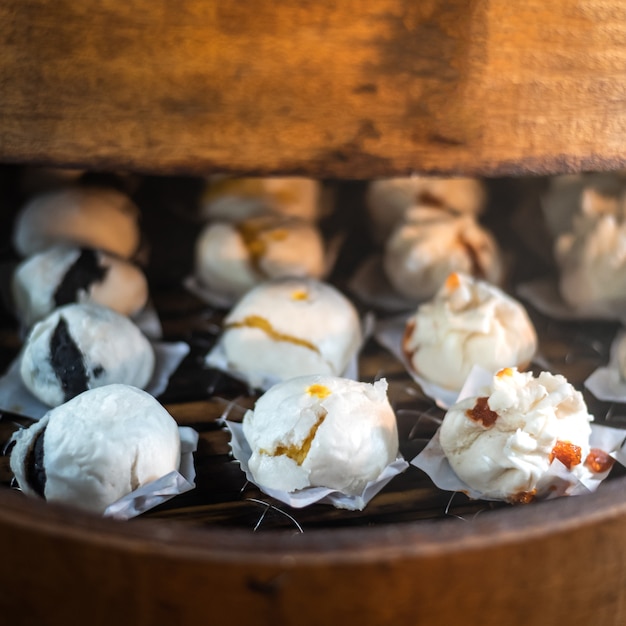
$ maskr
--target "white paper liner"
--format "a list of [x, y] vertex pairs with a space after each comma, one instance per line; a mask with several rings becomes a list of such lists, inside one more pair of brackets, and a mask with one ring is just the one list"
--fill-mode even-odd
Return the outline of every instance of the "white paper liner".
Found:
[[[459, 478], [450, 465], [440, 445], [439, 428], [427, 445], [410, 463], [425, 472], [437, 487], [446, 491], [458, 491], [464, 493], [470, 498], [480, 500], [497, 501], [501, 499], [486, 496], [481, 492], [470, 487]], [[610, 470], [603, 473], [591, 474], [579, 479], [556, 458], [551, 464], [548, 471], [542, 478], [540, 484], [555, 485], [542, 499], [551, 499], [565, 495], [580, 495], [595, 491], [608, 474]], [[626, 430], [609, 427], [591, 423], [590, 447], [599, 448], [626, 466], [626, 452], [625, 448]], [[490, 372], [475, 365], [468, 377], [464, 386], [459, 395], [459, 401], [469, 397], [481, 395], [481, 390], [488, 386], [493, 376]]]
[[[3, 410], [37, 420], [45, 415], [51, 408], [32, 395], [23, 383], [20, 374], [21, 352], [13, 361], [0, 380], [0, 414]], [[155, 368], [151, 379], [145, 390], [156, 398], [165, 391], [171, 376], [190, 351], [189, 345], [184, 342], [173, 342], [151, 341], [155, 354]]]
[[601, 310], [589, 311], [575, 310], [562, 299], [559, 291], [557, 279], [553, 277], [543, 277], [519, 284], [516, 289], [517, 294], [535, 307], [538, 311], [551, 318], [566, 321], [626, 321], [626, 314], [620, 315], [616, 310]]
[[178, 427], [181, 443], [181, 459], [178, 471], [173, 471], [158, 479], [146, 484], [111, 504], [105, 510], [102, 516], [120, 520], [126, 520], [139, 515], [167, 501], [176, 496], [189, 491], [195, 488], [195, 479], [196, 473], [192, 454], [197, 450], [199, 435], [195, 430], [189, 427]]
[[150, 301], [142, 310], [129, 317], [141, 331], [150, 339], [161, 339], [163, 332], [160, 320], [156, 310], [153, 304]]
[[584, 382], [584, 386], [597, 398], [603, 401], [622, 402], [626, 402], [626, 383], [621, 376], [617, 360], [616, 350], [619, 343], [626, 333], [626, 330], [621, 330], [616, 336], [611, 344], [609, 361], [606, 366], [598, 367]]
[[408, 316], [404, 315], [383, 320], [378, 322], [374, 330], [374, 338], [385, 348], [401, 361], [407, 372], [420, 387], [425, 395], [434, 400], [437, 405], [441, 408], [446, 409], [453, 405], [457, 400], [459, 391], [445, 388], [429, 381], [413, 371], [402, 349], [402, 340], [404, 333]]
[[409, 299], [398, 293], [393, 287], [384, 273], [382, 255], [374, 254], [364, 260], [348, 282], [347, 289], [364, 304], [389, 313], [396, 313], [413, 310], [419, 305], [421, 301]]
[[242, 424], [226, 420], [226, 424], [231, 433], [231, 446], [234, 458], [238, 461], [249, 482], [255, 485], [265, 493], [275, 499], [294, 508], [302, 508], [316, 503], [330, 504], [337, 508], [349, 510], [363, 510], [372, 498], [376, 495], [387, 485], [390, 480], [407, 469], [408, 464], [399, 453], [396, 459], [383, 470], [376, 480], [368, 483], [361, 494], [354, 496], [323, 487], [310, 487], [294, 492], [290, 492], [268, 488], [255, 482], [248, 465], [252, 452], [243, 432]]
[[[234, 378], [243, 382], [253, 388], [266, 391], [274, 385], [282, 381], [282, 379], [259, 372], [247, 374], [232, 369], [228, 360], [220, 337], [212, 348], [205, 357], [205, 366], [216, 369], [226, 373]], [[374, 317], [370, 314], [366, 314], [361, 321], [362, 337], [361, 344], [352, 356], [345, 369], [339, 376], [353, 380], [358, 380], [359, 374], [359, 356], [361, 349], [373, 332], [374, 326]]]

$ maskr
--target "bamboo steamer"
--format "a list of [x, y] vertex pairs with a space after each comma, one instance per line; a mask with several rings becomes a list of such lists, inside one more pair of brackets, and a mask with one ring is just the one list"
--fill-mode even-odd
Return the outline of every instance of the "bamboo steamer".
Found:
[[23, 499], [7, 490], [0, 491], [0, 532], [5, 547], [0, 572], [2, 614], [14, 624], [47, 623], [192, 624], [196, 623], [281, 624], [359, 623], [366, 624], [449, 624], [461, 619], [468, 624], [555, 624], [564, 619], [576, 626], [590, 623], [623, 624], [626, 560], [624, 478], [584, 500], [569, 498], [525, 508], [493, 512], [466, 524], [443, 522], [277, 535], [223, 530], [190, 533], [167, 523], [124, 524], [88, 517]]
[[[172, 508], [126, 522], [108, 520], [27, 498], [8, 488], [8, 458], [0, 456], [0, 535], [4, 547], [0, 564], [0, 614], [11, 624], [123, 623], [152, 624], [236, 623], [241, 624], [307, 624], [334, 623], [447, 625], [461, 619], [468, 624], [510, 624], [516, 626], [567, 622], [577, 626], [597, 620], [618, 626], [623, 623], [626, 565], [626, 480], [623, 469], [593, 494], [511, 507], [486, 508], [470, 503], [441, 516], [450, 494], [440, 492], [414, 468], [398, 477], [360, 513], [345, 514], [323, 504], [314, 512], [292, 512], [305, 529], [301, 535], [291, 523], [254, 529], [241, 512], [248, 496], [263, 498], [262, 493], [241, 493], [245, 480], [239, 468], [228, 459], [228, 433], [213, 424], [224, 406], [211, 399], [165, 404], [180, 424], [198, 427], [201, 441], [195, 460], [200, 473], [198, 487]], [[395, 359], [378, 349], [361, 357], [361, 376], [368, 381], [381, 371], [388, 375], [395, 396], [409, 378]], [[165, 294], [166, 306], [156, 294], [169, 324], [188, 326], [187, 318], [179, 319], [173, 311], [187, 311], [190, 297]], [[576, 338], [565, 334], [544, 345], [546, 355], [561, 358]], [[599, 358], [570, 362], [571, 381], [582, 381]], [[11, 418], [0, 420], [0, 442], [8, 439]], [[599, 402], [589, 410], [600, 419], [608, 407]], [[407, 424], [398, 414], [402, 445], [406, 445]], [[172, 239], [173, 225], [165, 223], [162, 236]], [[610, 329], [604, 331], [603, 341], [610, 337]]]
[[366, 178], [423, 171], [491, 175], [624, 167], [623, 137], [626, 127], [624, 92], [626, 6], [618, 0], [527, 0], [521, 7], [506, 0], [370, 0], [299, 2], [209, 3], [198, 0], [182, 0], [174, 5], [163, 0], [104, 0], [89, 4], [60, 0], [52, 4], [39, 0], [5, 0], [0, 7], [0, 82], [4, 87], [0, 119], [0, 157], [6, 161], [173, 173], [204, 173], [216, 170], [265, 173], [280, 172], [346, 178]]
[[[0, 7], [0, 159], [6, 163], [24, 163], [170, 174], [202, 174], [218, 171], [264, 174], [279, 173], [359, 179], [416, 172], [473, 175], [552, 173], [620, 168], [626, 163], [622, 140], [626, 126], [624, 99], [626, 6], [616, 0], [528, 1], [523, 7], [501, 0], [411, 2], [404, 0], [334, 3], [206, 3], [194, 0], [171, 3], [139, 0], [84, 3], [5, 0]], [[626, 619], [626, 478], [608, 481], [593, 495], [492, 511], [467, 522], [439, 520], [294, 532], [253, 533], [239, 529], [186, 527], [167, 520], [149, 519], [128, 523], [108, 521], [27, 499], [0, 488], [0, 614], [7, 623], [240, 624], [454, 624], [623, 624]]]

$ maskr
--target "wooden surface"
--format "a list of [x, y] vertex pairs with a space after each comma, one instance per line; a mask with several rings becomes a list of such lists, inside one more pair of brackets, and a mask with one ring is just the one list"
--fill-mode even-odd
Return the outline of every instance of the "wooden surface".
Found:
[[331, 533], [313, 531], [300, 535], [253, 534], [241, 531], [181, 529], [163, 522], [121, 525], [21, 501], [17, 494], [0, 490], [0, 531], [5, 546], [0, 573], [0, 608], [8, 624], [49, 624], [195, 624], [306, 625], [359, 623], [369, 625], [405, 624], [447, 626], [451, 624], [529, 626], [565, 623], [575, 626], [598, 624], [621, 626], [624, 622], [624, 580], [626, 569], [624, 484], [617, 483], [590, 497], [584, 508], [572, 498], [518, 510], [497, 511], [466, 523], [455, 520], [377, 528], [337, 529]]
[[151, 172], [202, 174], [217, 171], [304, 173], [325, 177], [362, 178], [414, 172], [433, 172], [495, 174], [613, 169], [626, 165], [622, 141], [626, 131], [626, 5], [620, 0], [528, 0], [520, 4], [506, 0], [407, 0], [345, 1], [226, 2], [143, 0], [70, 1], [4, 0], [0, 5], [0, 161], [74, 165]]
[[[494, 505], [439, 491], [416, 467], [397, 477], [361, 512], [347, 512], [319, 504], [297, 512], [277, 503], [246, 483], [241, 471], [228, 455], [228, 434], [216, 421], [232, 399], [242, 408], [254, 399], [200, 367], [195, 359], [210, 345], [220, 315], [179, 287], [188, 267], [190, 245], [198, 226], [179, 205], [193, 196], [194, 180], [150, 179], [142, 182], [134, 198], [144, 211], [144, 230], [153, 245], [149, 271], [154, 300], [167, 338], [188, 340], [193, 354], [172, 380], [162, 400], [180, 424], [198, 429], [197, 488], [128, 523], [105, 520], [33, 500], [11, 490], [7, 456], [0, 456], [0, 615], [3, 624], [118, 624], [180, 626], [204, 623], [263, 626], [336, 624], [446, 626], [460, 622], [468, 626], [604, 625], [621, 626], [626, 619], [626, 479], [619, 465], [596, 494], [522, 506]], [[606, 361], [615, 323], [557, 323], [531, 310], [541, 341], [541, 350], [552, 371], [564, 373], [578, 386], [595, 367]], [[441, 411], [423, 396], [395, 359], [371, 342], [360, 359], [362, 379], [386, 375], [398, 417], [402, 452], [409, 459], [423, 447]], [[510, 226], [517, 217], [532, 225], [527, 234], [536, 239], [541, 231], [537, 213], [517, 201], [536, 188], [535, 182], [503, 180], [489, 183], [491, 202], [485, 218], [516, 256], [511, 279], [546, 268]], [[339, 227], [352, 224], [345, 255], [340, 255], [336, 280], [342, 285], [342, 277], [367, 251], [364, 220], [353, 220], [362, 210], [362, 184], [338, 184]], [[626, 428], [626, 405], [597, 402], [587, 393], [590, 410], [599, 421]], [[0, 356], [7, 361], [20, 348], [15, 326], [5, 311], [0, 318]], [[22, 421], [5, 414], [0, 421], [0, 447]], [[18, 180], [18, 171], [0, 169], [0, 180]], [[0, 185], [5, 209], [18, 201]], [[10, 222], [6, 210], [1, 216], [5, 236]], [[0, 237], [0, 254], [10, 253]]]

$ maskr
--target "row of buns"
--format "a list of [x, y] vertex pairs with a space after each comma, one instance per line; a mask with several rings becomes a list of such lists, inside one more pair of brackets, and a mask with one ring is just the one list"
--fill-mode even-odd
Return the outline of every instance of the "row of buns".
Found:
[[[355, 496], [398, 457], [398, 432], [384, 380], [371, 383], [359, 380], [358, 355], [368, 335], [360, 310], [345, 292], [325, 281], [326, 253], [319, 223], [324, 213], [319, 182], [294, 180], [265, 187], [255, 179], [235, 180], [221, 177], [207, 182], [202, 227], [197, 239], [194, 270], [203, 287], [232, 297], [225, 310], [218, 344], [206, 355], [205, 365], [219, 368], [249, 384], [260, 396], [256, 406], [244, 416], [243, 431], [251, 450], [250, 471], [261, 488], [295, 490], [323, 486]], [[24, 383], [53, 407], [48, 417], [81, 412], [87, 399], [114, 412], [124, 410], [126, 400], [116, 399], [124, 387], [143, 388], [155, 364], [150, 345], [131, 318], [147, 304], [149, 293], [138, 262], [141, 245], [140, 223], [131, 201], [104, 190], [65, 188], [48, 193], [45, 212], [41, 195], [28, 203], [17, 219], [12, 242], [23, 259], [14, 275], [13, 291], [18, 314], [26, 332], [22, 362]], [[520, 397], [530, 393], [551, 398], [544, 416], [547, 422], [581, 411], [578, 392], [559, 379], [561, 392], [553, 392], [552, 374], [518, 376], [531, 362], [537, 350], [537, 334], [523, 305], [503, 289], [504, 272], [498, 244], [478, 221], [485, 205], [485, 188], [477, 180], [448, 181], [413, 178], [370, 185], [367, 201], [371, 219], [391, 196], [399, 207], [394, 223], [378, 241], [387, 251], [383, 268], [395, 288], [419, 302], [404, 316], [399, 349], [408, 369], [417, 377], [458, 393], [475, 365], [489, 370], [496, 381], [515, 381]], [[488, 395], [474, 398], [450, 436], [452, 419], [444, 418], [446, 448], [461, 477], [469, 482], [459, 450], [466, 449], [467, 420], [481, 429], [499, 431], [506, 410]], [[543, 473], [522, 470], [498, 493], [501, 500], [520, 501], [519, 494], [538, 494]], [[15, 475], [24, 489], [23, 459], [33, 461], [37, 427], [16, 449]], [[541, 463], [549, 466], [558, 455], [553, 451], [563, 436], [557, 428], [554, 437], [541, 441]], [[101, 464], [99, 438], [89, 431], [89, 459]], [[55, 438], [42, 439], [43, 458], [56, 459]], [[85, 446], [79, 418], [65, 436]], [[479, 404], [492, 422], [474, 418]], [[76, 456], [63, 455], [58, 464], [76, 464]], [[56, 488], [43, 492], [46, 497], [63, 500]], [[576, 427], [584, 437], [591, 416]], [[174, 448], [181, 445], [174, 434], [169, 441]], [[534, 458], [536, 448], [519, 454]], [[455, 416], [459, 410], [454, 402], [448, 412]], [[108, 228], [94, 228], [94, 223], [112, 225]], [[102, 231], [105, 236], [97, 241], [92, 238]], [[111, 400], [103, 401], [108, 388]], [[526, 418], [518, 409], [518, 421]]]

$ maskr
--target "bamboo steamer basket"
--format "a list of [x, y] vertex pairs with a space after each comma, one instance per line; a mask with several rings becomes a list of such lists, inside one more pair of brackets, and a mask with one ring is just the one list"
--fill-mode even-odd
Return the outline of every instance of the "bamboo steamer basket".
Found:
[[0, 77], [3, 87], [0, 154], [4, 161], [174, 173], [206, 173], [212, 171], [307, 173], [314, 176], [361, 178], [416, 172], [443, 172], [487, 175], [613, 169], [624, 166], [623, 137], [626, 124], [623, 102], [625, 8], [619, 0], [527, 1], [522, 8], [504, 0], [387, 0], [303, 3], [288, 0], [277, 5], [259, 0], [252, 6], [184, 0], [175, 4], [137, 0], [80, 4], [60, 0], [53, 5], [39, 0], [5, 0], [0, 7]]
[[[356, 179], [416, 173], [497, 176], [619, 169], [626, 163], [622, 140], [626, 126], [624, 99], [626, 6], [616, 0], [529, 1], [520, 6], [500, 0], [410, 2], [406, 0], [359, 2], [209, 3], [193, 0], [172, 3], [138, 0], [82, 3], [5, 0], [0, 6], [0, 158], [1, 162], [200, 176], [216, 171], [252, 174], [300, 174], [318, 177]], [[0, 616], [8, 623], [224, 624], [430, 624], [589, 624], [623, 624], [626, 619], [626, 478], [616, 478], [591, 495], [492, 511], [465, 524], [443, 520], [260, 534], [222, 527], [192, 528], [158, 518], [123, 525], [28, 499], [0, 488]]]
[[461, 618], [471, 624], [553, 624], [568, 616], [574, 625], [596, 620], [609, 624], [623, 624], [624, 524], [623, 480], [617, 480], [602, 492], [591, 495], [582, 503], [575, 497], [518, 510], [495, 511], [466, 525], [443, 522], [306, 533], [302, 535], [257, 535], [241, 531], [181, 532], [176, 526], [146, 522], [138, 526], [109, 523], [18, 498], [16, 493], [3, 492], [0, 525], [5, 547], [2, 566], [2, 610], [12, 623], [32, 623], [36, 618], [47, 624], [80, 623], [87, 619], [94, 623], [154, 624], [179, 623], [306, 624], [360, 622], [367, 624], [450, 624]]

